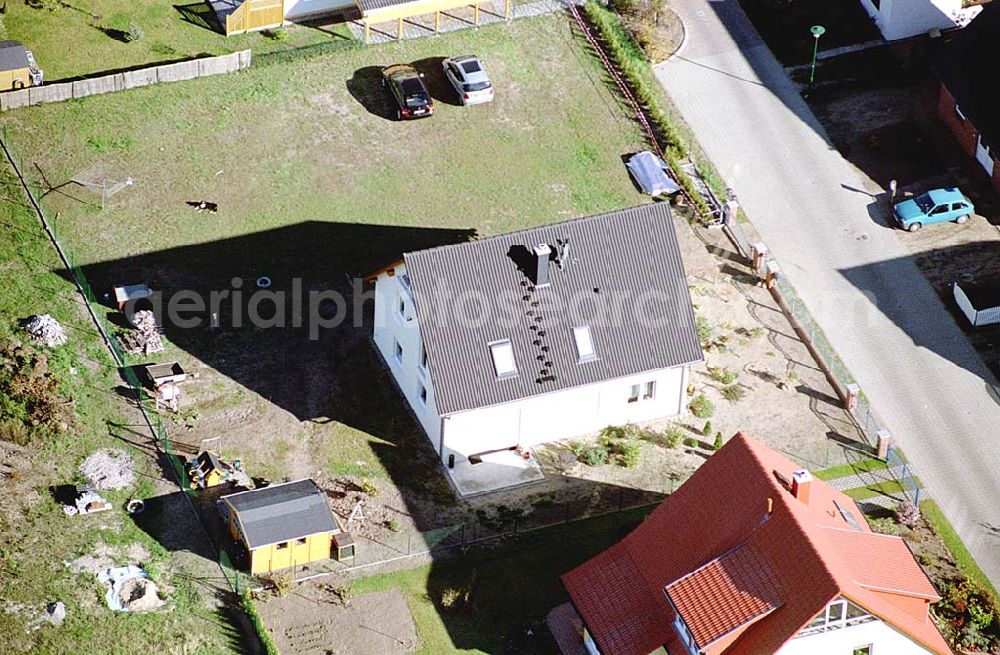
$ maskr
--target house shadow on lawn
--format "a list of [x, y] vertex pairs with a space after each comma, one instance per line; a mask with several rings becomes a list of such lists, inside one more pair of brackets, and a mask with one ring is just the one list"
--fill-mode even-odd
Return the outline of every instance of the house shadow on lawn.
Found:
[[[383, 431], [381, 401], [373, 386], [392, 388], [381, 379], [378, 356], [369, 344], [373, 294], [364, 287], [360, 277], [399, 258], [406, 252], [474, 239], [475, 230], [402, 227], [310, 221], [290, 226], [218, 241], [173, 248], [84, 266], [81, 271], [111, 313], [118, 313], [110, 294], [115, 285], [144, 283], [160, 294], [158, 317], [167, 339], [224, 375], [264, 397], [304, 421], [338, 421], [375, 435]], [[172, 312], [171, 307], [189, 309]]]
[[[371, 341], [373, 293], [360, 277], [410, 251], [470, 240], [476, 236], [475, 230], [385, 226], [313, 221], [213, 242], [178, 247], [84, 266], [83, 273], [110, 313], [118, 313], [110, 292], [115, 285], [145, 283], [161, 295], [158, 312], [166, 339], [201, 362], [305, 422], [343, 424], [374, 437], [373, 449], [398, 487], [437, 494], [448, 489], [442, 476], [426, 474], [437, 469], [436, 454], [410, 412]], [[171, 314], [170, 307], [193, 302], [201, 298], [201, 309]]]

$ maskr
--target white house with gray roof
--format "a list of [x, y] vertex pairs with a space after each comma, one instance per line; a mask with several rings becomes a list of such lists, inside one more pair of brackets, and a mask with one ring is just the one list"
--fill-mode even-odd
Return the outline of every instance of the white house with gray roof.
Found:
[[401, 260], [371, 275], [375, 280], [374, 343], [445, 466], [465, 467], [483, 454], [517, 448], [530, 449], [542, 443], [595, 432], [605, 427], [675, 416], [683, 410], [690, 365], [702, 359], [688, 287], [669, 207], [658, 203], [473, 241], [405, 254]]

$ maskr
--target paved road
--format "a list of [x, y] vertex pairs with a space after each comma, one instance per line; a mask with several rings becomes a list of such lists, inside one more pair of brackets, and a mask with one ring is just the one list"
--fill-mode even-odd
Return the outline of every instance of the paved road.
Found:
[[671, 5], [684, 19], [689, 38], [677, 56], [657, 68], [657, 77], [693, 129], [707, 153], [733, 188], [761, 235], [898, 442], [992, 580], [1000, 584], [1000, 457], [996, 443], [1000, 441], [1000, 406], [988, 391], [996, 382], [910, 258], [899, 234], [877, 223], [868, 212], [873, 200], [861, 190], [876, 188], [839, 155], [781, 67], [753, 29], [736, 0], [675, 0]]

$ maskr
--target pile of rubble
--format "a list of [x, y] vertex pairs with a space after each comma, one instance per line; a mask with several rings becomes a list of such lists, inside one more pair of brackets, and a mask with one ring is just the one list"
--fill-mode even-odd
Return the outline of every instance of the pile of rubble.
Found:
[[132, 485], [135, 480], [132, 460], [128, 453], [120, 449], [103, 449], [95, 452], [84, 461], [80, 468], [81, 473], [98, 489], [124, 489]]
[[43, 345], [52, 348], [65, 344], [67, 341], [67, 337], [60, 323], [50, 315], [44, 314], [32, 316], [25, 321], [24, 328], [29, 335], [31, 342], [36, 345]]
[[154, 313], [149, 310], [140, 310], [135, 313], [132, 321], [135, 329], [119, 334], [118, 338], [127, 353], [146, 355], [163, 351], [159, 328], [156, 322]]
[[158, 595], [157, 587], [154, 582], [145, 577], [131, 577], [123, 581], [118, 590], [118, 599], [124, 611], [139, 612], [153, 610], [163, 604]]

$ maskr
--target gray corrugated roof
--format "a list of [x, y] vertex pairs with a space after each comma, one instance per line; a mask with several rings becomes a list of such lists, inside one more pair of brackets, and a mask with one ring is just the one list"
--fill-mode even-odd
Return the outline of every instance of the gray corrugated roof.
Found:
[[[497, 404], [578, 386], [701, 361], [702, 355], [681, 257], [668, 205], [658, 203], [455, 245], [446, 246], [404, 255], [427, 355], [437, 406], [442, 415]], [[569, 239], [570, 255], [564, 271], [550, 263], [551, 286], [535, 289], [508, 254], [513, 246], [531, 249], [537, 244]], [[510, 339], [519, 374], [514, 378], [496, 379], [488, 343]], [[598, 359], [579, 364], [572, 327], [589, 324]], [[490, 303], [487, 311], [474, 322], [460, 320], [461, 298], [479, 297]], [[636, 320], [642, 296], [661, 322]], [[556, 380], [538, 382], [543, 366]], [[622, 304], [621, 320], [615, 320], [614, 303]], [[599, 305], [608, 309], [603, 320], [596, 309]], [[563, 310], [554, 311], [555, 303], [561, 303]]]
[[298, 481], [270, 486], [223, 497], [238, 513], [247, 543], [251, 549], [270, 544], [287, 541], [322, 532], [336, 531], [337, 527], [324, 494], [310, 478]]
[[5, 71], [23, 69], [28, 68], [28, 61], [25, 47], [18, 41], [0, 41], [0, 70]]
[[364, 12], [384, 8], [397, 5], [407, 4], [416, 0], [359, 0], [358, 3], [363, 13]]

